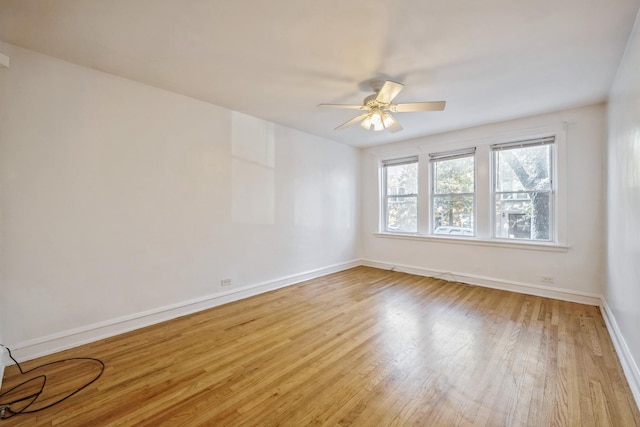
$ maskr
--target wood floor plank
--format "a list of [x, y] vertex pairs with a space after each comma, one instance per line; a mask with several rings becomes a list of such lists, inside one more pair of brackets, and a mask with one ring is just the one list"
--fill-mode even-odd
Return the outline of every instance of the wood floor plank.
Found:
[[[583, 305], [364, 267], [358, 267], [79, 347], [24, 364], [26, 368], [68, 357], [97, 357], [107, 365], [100, 379], [73, 397], [49, 409], [0, 421], [0, 426], [164, 426], [303, 426], [307, 425], [348, 426], [535, 426], [602, 425], [640, 427], [640, 413], [636, 406], [598, 308]], [[59, 364], [41, 370], [48, 375], [45, 400], [36, 402], [40, 407], [95, 374], [95, 367]], [[13, 366], [6, 369], [3, 391], [27, 379]]]

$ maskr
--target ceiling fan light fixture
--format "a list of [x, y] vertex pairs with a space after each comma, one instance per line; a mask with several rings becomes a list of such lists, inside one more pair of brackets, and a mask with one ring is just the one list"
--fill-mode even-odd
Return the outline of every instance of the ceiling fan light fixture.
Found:
[[371, 129], [372, 121], [372, 114], [369, 114], [362, 120], [361, 125], [364, 129], [369, 130]]
[[385, 126], [383, 122], [382, 113], [378, 110], [376, 110], [371, 113], [370, 118], [371, 116], [371, 123], [373, 126], [373, 130], [375, 131], [379, 131], [384, 130]]
[[388, 128], [396, 123], [396, 121], [392, 115], [386, 112], [382, 113], [382, 122], [384, 126], [385, 129]]

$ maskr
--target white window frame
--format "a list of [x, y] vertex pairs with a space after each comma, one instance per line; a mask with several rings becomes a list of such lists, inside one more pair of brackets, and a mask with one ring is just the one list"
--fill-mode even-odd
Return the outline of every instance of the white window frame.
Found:
[[[429, 153], [430, 189], [429, 200], [429, 234], [440, 236], [446, 236], [443, 234], [435, 234], [435, 200], [437, 197], [456, 196], [473, 196], [473, 210], [472, 214], [473, 220], [473, 236], [476, 235], [477, 212], [476, 205], [476, 183], [477, 179], [476, 156], [476, 146], [464, 149], [444, 152]], [[472, 157], [474, 161], [473, 168], [474, 168], [473, 175], [473, 193], [460, 193], [436, 194], [435, 164], [438, 162], [457, 159], [467, 157]]]
[[[558, 123], [553, 125], [526, 129], [515, 129], [497, 134], [485, 132], [475, 137], [464, 140], [446, 139], [441, 141], [411, 145], [407, 143], [372, 151], [381, 167], [383, 160], [407, 157], [418, 155], [418, 234], [386, 232], [382, 222], [387, 212], [379, 211], [380, 224], [374, 234], [379, 237], [453, 243], [457, 244], [490, 246], [549, 251], [568, 251], [567, 233], [566, 152], [566, 123]], [[552, 167], [554, 202], [552, 209], [553, 224], [549, 241], [494, 238], [493, 197], [493, 157], [491, 145], [549, 137], [555, 137]], [[431, 189], [432, 179], [429, 165], [430, 161], [429, 153], [435, 153], [468, 149], [475, 146], [475, 236], [457, 236], [437, 235], [432, 232], [431, 192], [420, 189]], [[380, 191], [379, 205], [382, 209], [384, 200]], [[428, 137], [430, 141], [435, 141], [435, 137]], [[383, 189], [381, 180], [378, 188]]]
[[[491, 177], [491, 238], [499, 240], [546, 243], [544, 242], [553, 243], [557, 240], [557, 233], [556, 217], [557, 213], [555, 208], [557, 195], [555, 173], [557, 171], [556, 162], [556, 150], [555, 135], [546, 137], [515, 141], [491, 145], [491, 169], [490, 173]], [[497, 191], [497, 155], [500, 151], [508, 149], [522, 148], [549, 145], [550, 147], [549, 156], [550, 168], [549, 172], [550, 186], [550, 190], [539, 190], [534, 192], [549, 194], [550, 209], [549, 216], [549, 240], [520, 239], [500, 237], [496, 236], [495, 223], [496, 225], [496, 211], [495, 206], [497, 195], [503, 195], [507, 193], [516, 194], [520, 193], [525, 194], [531, 193], [533, 191]]]
[[[380, 224], [382, 230], [387, 233], [415, 235], [419, 233], [420, 211], [419, 201], [420, 197], [420, 166], [418, 156], [405, 157], [382, 160], [380, 163], [380, 171], [381, 169], [380, 180], [382, 202], [380, 208], [381, 216]], [[416, 215], [417, 227], [415, 232], [411, 232], [389, 231], [387, 220], [388, 220], [388, 211], [389, 197], [416, 198]], [[400, 195], [389, 195], [387, 185], [387, 168], [390, 167], [411, 164], [415, 164], [418, 169], [417, 174], [417, 181], [416, 183], [417, 193], [413, 193]]]

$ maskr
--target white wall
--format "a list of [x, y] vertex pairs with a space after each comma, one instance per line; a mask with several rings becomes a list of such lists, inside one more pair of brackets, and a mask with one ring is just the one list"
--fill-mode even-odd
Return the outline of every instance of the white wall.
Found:
[[[603, 190], [603, 143], [605, 132], [605, 105], [595, 105], [432, 136], [394, 144], [366, 149], [362, 153], [362, 168], [363, 256], [374, 265], [397, 266], [402, 270], [429, 275], [450, 272], [455, 273], [450, 278], [473, 283], [548, 296], [597, 304], [602, 291], [603, 269], [603, 231], [604, 227]], [[565, 170], [567, 226], [565, 230], [567, 249], [562, 251], [532, 250], [527, 248], [501, 247], [450, 243], [443, 241], [398, 239], [373, 235], [378, 229], [378, 162], [381, 157], [392, 158], [396, 152], [398, 156], [428, 152], [430, 146], [438, 146], [434, 151], [446, 151], [446, 147], [475, 146], [480, 140], [484, 143], [516, 132], [545, 127], [559, 127], [566, 125], [566, 165], [558, 165]], [[555, 284], [541, 284], [541, 276], [553, 276]], [[488, 200], [477, 200], [488, 209]]]
[[[0, 300], [0, 336], [22, 359], [91, 339], [91, 329], [104, 327], [186, 303], [200, 302], [252, 285], [282, 285], [307, 276], [341, 268], [357, 258], [359, 154], [356, 149], [226, 110], [209, 104], [4, 44], [2, 51], [11, 57], [11, 68], [0, 70], [0, 176], [2, 296]], [[219, 286], [222, 278], [232, 278], [231, 288]]]
[[637, 21], [610, 93], [608, 110], [609, 128], [607, 147], [608, 160], [607, 177], [607, 251], [605, 291], [606, 308], [612, 325], [613, 335], [630, 383], [635, 393], [636, 401], [640, 406], [640, 311], [640, 78], [640, 29]]

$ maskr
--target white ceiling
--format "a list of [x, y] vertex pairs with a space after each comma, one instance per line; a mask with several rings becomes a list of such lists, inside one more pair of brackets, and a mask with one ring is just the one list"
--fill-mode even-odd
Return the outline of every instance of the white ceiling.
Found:
[[[294, 128], [355, 146], [373, 145], [598, 102], [605, 100], [640, 5], [639, 0], [322, 0], [0, 0], [0, 40], [76, 63], [192, 97]], [[366, 131], [357, 125], [339, 132], [332, 129], [356, 115], [355, 111], [319, 109], [317, 103], [360, 103], [370, 92], [366, 83], [376, 78], [393, 80], [406, 84], [396, 102], [447, 100], [447, 108], [442, 112], [396, 114], [405, 130], [395, 133]]]

